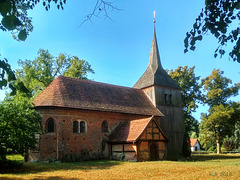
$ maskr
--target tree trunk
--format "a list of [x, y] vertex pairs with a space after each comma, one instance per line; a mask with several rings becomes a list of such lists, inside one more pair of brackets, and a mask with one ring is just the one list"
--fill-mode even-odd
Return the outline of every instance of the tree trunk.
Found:
[[218, 138], [216, 142], [217, 144], [217, 154], [221, 154], [221, 147], [220, 140]]
[[24, 158], [24, 162], [28, 162], [29, 158], [28, 148], [25, 148]]

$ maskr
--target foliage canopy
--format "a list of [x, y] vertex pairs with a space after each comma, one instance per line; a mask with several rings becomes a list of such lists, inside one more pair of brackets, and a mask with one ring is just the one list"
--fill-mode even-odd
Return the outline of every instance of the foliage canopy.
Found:
[[45, 89], [57, 76], [62, 75], [69, 77], [77, 78], [82, 79], [87, 79], [87, 73], [93, 73], [95, 72], [91, 69], [91, 65], [85, 60], [81, 60], [75, 56], [72, 57], [68, 55], [62, 53], [57, 57], [52, 56], [48, 50], [39, 49], [38, 53], [38, 57], [33, 61], [29, 60], [24, 60], [26, 61], [19, 60], [19, 65], [23, 68], [17, 70], [16, 74], [18, 80], [22, 81], [27, 88], [32, 94], [32, 95]]
[[13, 97], [9, 98], [4, 101], [0, 103], [0, 155], [0, 160], [6, 160], [6, 154], [10, 152], [14, 152], [23, 155], [25, 155], [27, 149], [36, 149], [36, 145], [37, 141], [36, 136], [42, 132], [41, 119], [40, 114], [33, 109], [29, 99], [20, 95], [16, 95]]
[[224, 72], [219, 70], [220, 69], [214, 69], [211, 75], [207, 77], [202, 79], [201, 85], [203, 86], [205, 91], [207, 91], [207, 92], [204, 96], [204, 101], [211, 107], [216, 106], [214, 105], [226, 104], [229, 97], [234, 96], [238, 95], [238, 92], [240, 88], [240, 83], [237, 83], [231, 86], [229, 85], [232, 84], [232, 80], [223, 76]]
[[189, 133], [194, 130], [197, 134], [198, 132], [198, 121], [193, 117], [191, 113], [195, 111], [198, 106], [197, 103], [203, 102], [202, 101], [202, 96], [201, 87], [199, 83], [199, 81], [200, 77], [195, 75], [194, 68], [195, 70], [195, 66], [191, 67], [185, 66], [186, 67], [179, 66], [177, 69], [168, 71], [168, 72], [172, 79], [174, 79], [178, 84], [181, 88], [181, 95], [183, 107], [185, 123], [186, 132]]
[[239, 26], [240, 14], [240, 0], [205, 0], [205, 7], [196, 19], [196, 21], [193, 25], [193, 29], [189, 32], [186, 33], [186, 37], [184, 41], [185, 48], [184, 52], [187, 52], [189, 49], [194, 51], [196, 47], [196, 42], [202, 40], [204, 36], [209, 32], [215, 37], [218, 41], [219, 46], [215, 49], [214, 57], [220, 56], [221, 57], [224, 55], [226, 50], [224, 48], [231, 43], [233, 44], [233, 48], [229, 53], [229, 57], [234, 61], [240, 62], [240, 30]]
[[221, 153], [221, 147], [223, 140], [226, 136], [233, 136], [233, 131], [235, 124], [235, 120], [236, 122], [235, 116], [237, 116], [234, 106], [229, 105], [228, 100], [231, 97], [237, 95], [240, 88], [240, 83], [230, 86], [232, 82], [231, 80], [223, 76], [223, 71], [217, 70], [214, 69], [211, 75], [203, 79], [202, 78], [202, 83], [204, 90], [208, 92], [204, 95], [205, 101], [209, 106], [209, 112], [202, 115], [202, 120], [200, 128], [203, 135], [201, 139], [205, 144], [208, 141], [216, 143], [217, 147], [217, 154]]

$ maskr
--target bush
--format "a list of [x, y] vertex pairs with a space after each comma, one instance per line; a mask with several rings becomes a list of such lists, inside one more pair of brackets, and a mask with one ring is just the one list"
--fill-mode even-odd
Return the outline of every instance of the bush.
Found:
[[212, 146], [210, 147], [209, 147], [207, 151], [209, 152], [213, 152], [216, 151], [216, 147]]

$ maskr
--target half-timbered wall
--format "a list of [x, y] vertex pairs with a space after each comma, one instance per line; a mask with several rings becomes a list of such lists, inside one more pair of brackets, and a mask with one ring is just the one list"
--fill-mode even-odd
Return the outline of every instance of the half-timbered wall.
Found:
[[159, 160], [161, 160], [166, 158], [166, 141], [163, 135], [160, 131], [155, 122], [153, 121], [151, 121], [141, 136], [138, 142], [137, 141], [138, 147], [137, 155], [138, 157], [138, 161]]
[[133, 161], [137, 161], [136, 152], [137, 154], [137, 149], [136, 145], [131, 143], [132, 144], [113, 144], [112, 147], [111, 152], [112, 150], [112, 158], [116, 160], [122, 160]]

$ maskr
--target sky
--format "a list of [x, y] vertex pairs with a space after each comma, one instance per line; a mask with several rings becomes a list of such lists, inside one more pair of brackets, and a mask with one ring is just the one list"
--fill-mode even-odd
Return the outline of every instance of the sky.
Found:
[[[99, 17], [93, 17], [90, 21], [86, 21], [82, 24], [88, 14], [92, 12], [97, 0], [78, 0], [72, 1], [68, 0], [63, 10], [59, 10], [52, 4], [51, 9], [47, 12], [41, 4], [37, 5], [29, 14], [32, 18], [34, 29], [23, 43], [13, 39], [10, 32], [6, 32], [0, 31], [0, 50], [1, 58], [6, 57], [14, 70], [18, 68], [17, 60], [34, 60], [37, 56], [38, 49], [47, 49], [53, 56], [57, 56], [61, 53], [65, 53], [74, 56], [76, 56], [89, 62], [96, 74], [89, 74], [88, 78], [95, 81], [130, 87], [133, 86], [146, 70], [148, 63], [153, 33], [153, 11], [156, 11], [156, 33], [161, 61], [164, 69], [175, 69], [179, 66], [195, 66], [195, 74], [204, 78], [210, 75], [213, 69], [219, 69], [224, 71], [224, 76], [231, 79], [235, 83], [240, 82], [240, 63], [229, 61], [226, 55], [222, 59], [212, 57], [217, 46], [217, 41], [211, 34], [207, 34], [201, 42], [197, 43], [197, 47], [195, 51], [189, 51], [185, 55], [183, 42], [187, 32], [191, 30], [192, 26], [201, 10], [204, 6], [204, 1], [200, 1], [184, 0], [180, 1], [174, 0], [170, 1], [156, 0], [112, 0], [112, 5], [117, 7], [119, 10], [108, 9], [109, 19], [100, 14]], [[194, 116], [200, 121], [200, 114], [207, 111], [206, 107], [200, 106]], [[5, 92], [0, 90], [0, 100], [4, 100]], [[235, 101], [240, 101], [240, 95], [231, 99]]]

